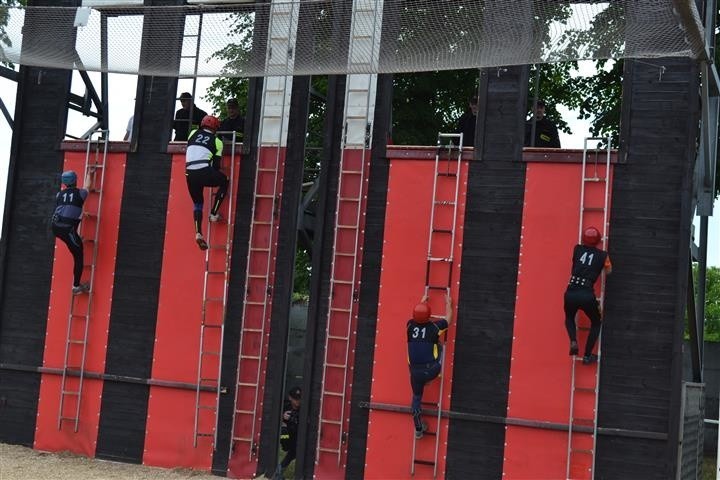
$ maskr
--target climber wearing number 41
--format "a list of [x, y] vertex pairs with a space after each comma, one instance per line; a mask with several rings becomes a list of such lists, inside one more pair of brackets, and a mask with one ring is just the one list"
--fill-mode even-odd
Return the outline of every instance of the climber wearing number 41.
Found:
[[603, 270], [607, 274], [611, 274], [612, 266], [607, 252], [596, 247], [601, 242], [601, 233], [594, 227], [587, 227], [582, 234], [582, 243], [575, 246], [573, 252], [571, 276], [564, 297], [565, 324], [570, 340], [570, 355], [577, 355], [579, 350], [577, 341], [575, 316], [578, 310], [582, 310], [589, 317], [591, 324], [584, 351], [583, 364], [595, 363], [599, 357], [592, 352], [600, 333], [601, 325], [601, 316], [600, 307], [594, 292], [594, 285]]

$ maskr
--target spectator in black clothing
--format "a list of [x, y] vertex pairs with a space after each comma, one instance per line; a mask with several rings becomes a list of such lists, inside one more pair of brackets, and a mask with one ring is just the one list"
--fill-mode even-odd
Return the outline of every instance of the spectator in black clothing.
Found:
[[238, 132], [235, 138], [237, 142], [241, 141], [244, 128], [244, 118], [240, 113], [239, 104], [236, 98], [227, 99], [226, 106], [228, 117], [222, 120], [219, 129], [220, 136], [225, 140], [232, 141], [232, 132]]
[[299, 424], [299, 412], [301, 401], [301, 387], [295, 386], [288, 391], [287, 399], [284, 401], [281, 428], [280, 442], [282, 450], [286, 451], [287, 453], [277, 468], [274, 474], [274, 480], [282, 480], [284, 477], [284, 471], [296, 457], [297, 449], [297, 436]]
[[187, 141], [189, 136], [190, 126], [190, 111], [192, 108], [192, 129], [196, 129], [204, 117], [208, 115], [205, 111], [201, 109], [194, 104], [192, 95], [188, 92], [183, 92], [178, 99], [183, 107], [176, 112], [173, 127], [175, 131], [175, 136], [174, 141]]
[[463, 146], [474, 147], [474, 143], [476, 124], [478, 109], [478, 96], [473, 96], [469, 99], [468, 108], [458, 120], [458, 125], [455, 133], [463, 133]]
[[[561, 148], [557, 127], [545, 116], [545, 104], [543, 100], [538, 100], [536, 105], [535, 112], [532, 118], [527, 121], [525, 127], [525, 146], [548, 148]], [[533, 143], [532, 136], [533, 122], [535, 125], [535, 136]]]

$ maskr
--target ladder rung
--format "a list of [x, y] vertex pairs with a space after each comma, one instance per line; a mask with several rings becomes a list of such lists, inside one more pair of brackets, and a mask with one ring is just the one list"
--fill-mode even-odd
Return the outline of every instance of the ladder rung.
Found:
[[343, 170], [342, 169], [341, 174], [346, 174], [359, 175], [363, 173], [363, 171], [361, 170]]
[[438, 286], [428, 285], [427, 288], [433, 290], [447, 290], [448, 287], [446, 286]]
[[244, 355], [240, 355], [240, 359], [259, 360], [261, 359], [261, 357], [256, 355], [246, 355], [242, 354]]
[[253, 414], [256, 413], [252, 410], [246, 410], [236, 409], [235, 412], [237, 414]]
[[352, 197], [340, 197], [340, 201], [355, 202], [360, 202], [361, 200], [360, 198]]
[[332, 283], [337, 284], [344, 284], [349, 285], [353, 284], [353, 282], [348, 280], [339, 280], [335, 279], [337, 280], [332, 280]]
[[271, 225], [274, 223], [270, 221], [261, 221], [257, 220], [252, 222], [254, 223], [252, 224], [257, 225]]
[[210, 433], [198, 432], [196, 435], [196, 436], [201, 437], [214, 437], [214, 433]]
[[268, 275], [258, 274], [248, 274], [247, 277], [250, 278], [261, 278], [265, 279], [268, 278]]
[[215, 406], [203, 405], [198, 405], [197, 408], [199, 409], [210, 410], [214, 410], [216, 409]]
[[251, 246], [250, 251], [263, 252], [269, 253], [271, 250], [270, 248], [264, 247], [263, 248], [259, 247], [252, 247]]
[[215, 301], [220, 302], [224, 300], [224, 297], [206, 297], [205, 300], [206, 302], [211, 301]]
[[252, 333], [262, 333], [263, 331], [263, 329], [259, 328], [243, 328], [242, 330], [243, 332]]
[[324, 390], [323, 393], [325, 395], [338, 397], [342, 397], [344, 393], [340, 392], [336, 392]]
[[244, 437], [237, 437], [233, 436], [232, 440], [235, 441], [251, 442], [253, 441], [252, 438]]
[[77, 417], [60, 417], [60, 419], [61, 421], [66, 420], [74, 421], [77, 420]]
[[348, 367], [347, 366], [346, 364], [338, 364], [326, 363], [325, 366], [327, 367], [336, 368], [340, 368], [344, 369]]
[[593, 450], [589, 449], [571, 449], [571, 452], [574, 453], [582, 454], [593, 455]]
[[209, 328], [221, 328], [224, 326], [221, 324], [216, 324], [204, 323], [203, 322], [202, 327]]
[[257, 388], [258, 386], [258, 385], [254, 383], [244, 382], [239, 382], [237, 385], [240, 387], [252, 387]]
[[339, 256], [343, 256], [352, 257], [356, 255], [355, 253], [343, 252], [337, 252], [337, 250], [334, 254], [334, 255]]
[[87, 343], [83, 340], [68, 340], [68, 343], [71, 344], [84, 344]]
[[606, 178], [602, 177], [587, 177], [583, 178], [583, 181], [588, 182], [605, 182], [606, 180]]
[[324, 447], [319, 447], [318, 450], [322, 452], [339, 454], [338, 453], [340, 452], [340, 449], [335, 449]]
[[259, 167], [258, 166], [257, 171], [262, 172], [273, 172], [273, 173], [277, 172], [277, 169], [275, 168]]
[[260, 194], [256, 193], [255, 196], [257, 198], [275, 198], [275, 195], [267, 194]]
[[214, 351], [203, 351], [202, 354], [205, 355], [210, 355], [219, 356], [220, 354], [220, 352]]
[[342, 425], [342, 422], [337, 420], [321, 419], [320, 422], [334, 425]]
[[438, 172], [437, 175], [439, 176], [456, 177], [458, 173], [454, 172]]
[[445, 262], [450, 263], [454, 260], [450, 257], [428, 257], [427, 261], [428, 260], [430, 262]]
[[435, 462], [434, 461], [422, 460], [414, 459], [416, 460], [413, 460], [415, 464], [425, 465], [430, 466], [434, 466], [435, 464]]
[[434, 204], [437, 205], [444, 205], [451, 206], [456, 204], [456, 202], [452, 201], [434, 201]]
[[338, 340], [342, 340], [346, 341], [349, 340], [350, 337], [346, 336], [330, 335], [328, 335], [328, 338], [331, 339]]
[[246, 301], [245, 304], [248, 305], [256, 305], [258, 306], [263, 305], [264, 307], [265, 303], [266, 302], [252, 301]]
[[356, 229], [360, 226], [359, 225], [343, 224], [339, 224], [335, 227], [337, 228], [350, 229]]
[[330, 310], [332, 311], [336, 311], [340, 312], [349, 313], [352, 311], [350, 308], [343, 308], [331, 307]]
[[80, 392], [78, 391], [62, 391], [62, 394], [65, 395], [72, 395], [79, 396], [80, 394]]
[[597, 390], [593, 387], [575, 387], [575, 390], [581, 392], [593, 393], [597, 393]]
[[344, 118], [352, 120], [357, 120], [361, 119], [364, 120], [368, 120], [368, 115], [348, 115]]
[[101, 168], [104, 168], [104, 164], [92, 164], [90, 165], [87, 166], [94, 168], [95, 169]]
[[454, 230], [450, 229], [437, 229], [433, 228], [432, 231], [434, 233], [452, 234]]

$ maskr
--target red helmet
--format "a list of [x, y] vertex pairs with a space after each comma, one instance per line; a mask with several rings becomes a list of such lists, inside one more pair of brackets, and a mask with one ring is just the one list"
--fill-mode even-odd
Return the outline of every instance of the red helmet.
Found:
[[216, 116], [206, 115], [201, 121], [200, 128], [211, 130], [216, 133], [220, 125], [220, 121]]
[[413, 320], [419, 323], [423, 323], [427, 322], [430, 318], [431, 314], [431, 310], [428, 304], [423, 302], [416, 305], [413, 310]]
[[582, 234], [582, 244], [588, 246], [595, 246], [600, 242], [601, 238], [601, 234], [596, 228], [591, 226], [585, 229]]

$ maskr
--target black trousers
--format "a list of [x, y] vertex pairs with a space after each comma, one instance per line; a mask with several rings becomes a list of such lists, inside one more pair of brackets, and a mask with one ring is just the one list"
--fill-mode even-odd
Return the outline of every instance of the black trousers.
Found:
[[77, 232], [77, 226], [59, 226], [53, 224], [52, 229], [55, 236], [66, 244], [73, 257], [74, 262], [73, 275], [73, 286], [79, 286], [81, 279], [84, 259], [83, 250], [83, 245], [82, 240]]
[[572, 287], [567, 289], [564, 296], [565, 326], [571, 341], [577, 341], [575, 317], [578, 310], [582, 310], [590, 319], [591, 325], [584, 352], [586, 356], [591, 354], [600, 332], [601, 326], [601, 316], [598, 302], [595, 296], [593, 289], [589, 287]]
[[212, 206], [210, 213], [214, 215], [218, 212], [220, 206], [226, 194], [229, 182], [227, 177], [220, 171], [213, 167], [207, 167], [195, 170], [186, 170], [186, 181], [190, 195], [194, 204], [193, 216], [197, 233], [201, 233], [202, 213], [204, 201], [203, 194], [204, 187], [219, 187], [217, 191], [215, 201]]

